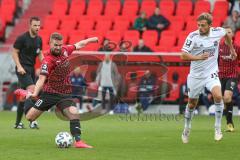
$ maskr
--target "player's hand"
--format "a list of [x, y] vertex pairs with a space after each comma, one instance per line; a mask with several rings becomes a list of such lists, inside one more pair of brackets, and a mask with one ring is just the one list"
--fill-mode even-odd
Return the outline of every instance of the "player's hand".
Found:
[[234, 49], [229, 51], [231, 52], [230, 56], [232, 60], [235, 60], [237, 57], [236, 51]]
[[209, 55], [208, 51], [207, 53], [206, 51], [205, 53], [201, 54], [199, 58], [201, 59], [199, 60], [204, 60], [208, 59]]
[[91, 37], [93, 38], [89, 38], [89, 42], [99, 43], [98, 42], [98, 37]]
[[26, 96], [26, 99], [30, 98], [35, 99], [37, 99], [37, 95], [36, 95], [33, 93], [29, 91]]
[[22, 75], [25, 74], [26, 74], [26, 72], [22, 66], [21, 66], [17, 68], [17, 72]]

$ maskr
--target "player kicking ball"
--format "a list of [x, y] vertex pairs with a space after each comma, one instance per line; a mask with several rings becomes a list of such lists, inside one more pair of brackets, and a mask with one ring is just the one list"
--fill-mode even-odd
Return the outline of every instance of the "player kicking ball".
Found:
[[182, 49], [183, 53], [181, 54], [181, 58], [187, 61], [191, 61], [190, 72], [187, 79], [188, 93], [189, 97], [185, 112], [185, 122], [184, 129], [182, 135], [182, 143], [189, 143], [189, 138], [191, 127], [191, 122], [194, 114], [194, 110], [197, 105], [199, 96], [205, 87], [212, 93], [214, 99], [215, 107], [215, 130], [214, 139], [219, 142], [223, 136], [221, 130], [221, 122], [224, 105], [221, 90], [221, 85], [220, 81], [218, 77], [218, 52], [220, 39], [225, 36], [226, 42], [230, 49], [230, 54], [233, 60], [237, 56], [232, 44], [231, 38], [226, 33], [225, 29], [220, 27], [214, 28], [212, 26], [212, 16], [207, 13], [203, 13], [197, 18], [198, 30], [190, 33], [186, 39], [185, 43]]
[[[68, 58], [74, 50], [77, 50], [83, 47], [89, 43], [94, 43], [98, 42], [98, 38], [96, 37], [86, 39], [79, 42], [73, 45], [63, 46], [63, 38], [61, 34], [57, 33], [52, 33], [50, 39], [50, 50], [46, 53], [41, 65], [41, 70], [40, 75], [33, 93], [30, 93], [24, 90], [18, 90], [16, 94], [22, 95], [26, 95], [26, 98], [28, 98], [25, 103], [25, 112], [27, 120], [31, 122], [36, 120], [43, 112], [49, 110], [52, 106], [56, 105], [62, 112], [70, 121], [70, 131], [75, 141], [74, 146], [77, 148], [92, 148], [92, 146], [88, 145], [81, 140], [81, 134], [79, 116], [75, 103], [71, 98], [72, 91], [68, 81], [68, 74], [70, 66]], [[59, 69], [61, 66], [60, 74], [55, 74], [55, 71]], [[32, 99], [37, 99], [35, 105], [32, 101]], [[40, 90], [41, 94], [39, 96]]]

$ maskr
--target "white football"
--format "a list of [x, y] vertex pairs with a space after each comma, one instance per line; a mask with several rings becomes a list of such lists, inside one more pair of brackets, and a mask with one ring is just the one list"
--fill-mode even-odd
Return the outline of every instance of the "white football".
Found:
[[67, 132], [61, 132], [57, 134], [55, 140], [56, 145], [60, 148], [69, 148], [73, 143], [73, 139], [71, 135], [72, 134], [70, 134]]

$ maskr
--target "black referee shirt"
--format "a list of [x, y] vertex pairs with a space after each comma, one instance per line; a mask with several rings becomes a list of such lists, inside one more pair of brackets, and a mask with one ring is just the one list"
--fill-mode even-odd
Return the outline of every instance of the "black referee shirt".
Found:
[[19, 56], [20, 64], [24, 66], [29, 66], [34, 67], [36, 59], [36, 58], [40, 53], [40, 52], [42, 49], [42, 40], [40, 36], [37, 36], [33, 38], [30, 35], [29, 31], [26, 32], [18, 37], [17, 38], [13, 46], [14, 48], [19, 50]]

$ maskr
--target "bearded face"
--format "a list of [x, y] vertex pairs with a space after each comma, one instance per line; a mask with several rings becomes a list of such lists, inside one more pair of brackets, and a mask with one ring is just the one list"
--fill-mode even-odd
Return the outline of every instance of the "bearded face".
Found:
[[54, 40], [54, 39], [50, 41], [50, 46], [51, 54], [55, 55], [53, 56], [57, 56], [61, 55], [62, 51], [63, 40], [62, 42], [62, 40]]

